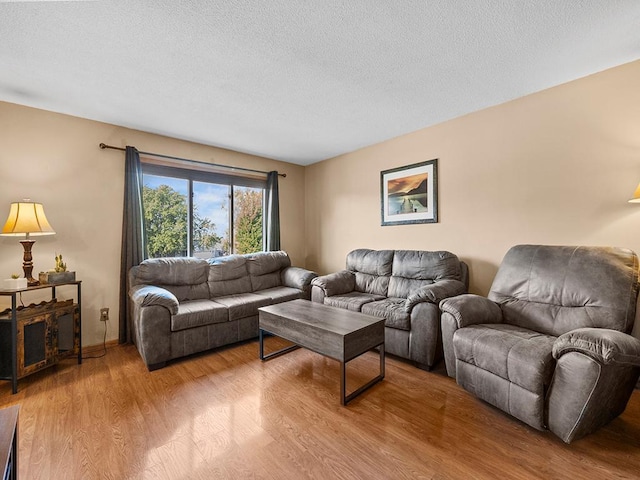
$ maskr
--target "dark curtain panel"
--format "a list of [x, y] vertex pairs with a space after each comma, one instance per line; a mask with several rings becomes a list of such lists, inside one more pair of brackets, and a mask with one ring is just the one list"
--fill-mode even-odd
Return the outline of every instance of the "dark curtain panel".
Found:
[[133, 147], [127, 146], [125, 156], [124, 208], [123, 217], [120, 282], [119, 327], [119, 343], [128, 343], [132, 340], [131, 335], [130, 314], [128, 306], [128, 272], [131, 267], [137, 265], [145, 259], [146, 253], [143, 206], [142, 201], [142, 190], [143, 184], [141, 164], [138, 151]]
[[280, 229], [279, 206], [278, 175], [278, 171], [272, 171], [267, 174], [266, 190], [265, 213], [264, 221], [265, 223], [265, 251], [277, 251], [281, 249], [280, 242]]

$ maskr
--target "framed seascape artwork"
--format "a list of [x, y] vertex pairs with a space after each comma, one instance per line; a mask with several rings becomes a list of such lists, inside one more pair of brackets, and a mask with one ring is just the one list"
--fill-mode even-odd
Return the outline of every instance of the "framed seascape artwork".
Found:
[[437, 207], [437, 158], [424, 162], [387, 170], [381, 172], [381, 226], [406, 224], [433, 223], [438, 222]]

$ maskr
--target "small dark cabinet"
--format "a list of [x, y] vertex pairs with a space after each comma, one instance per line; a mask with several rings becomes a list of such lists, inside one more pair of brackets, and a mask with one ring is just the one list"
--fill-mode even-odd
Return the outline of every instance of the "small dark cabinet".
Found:
[[[58, 363], [61, 359], [77, 355], [78, 363], [82, 362], [81, 349], [81, 296], [80, 281], [62, 284], [31, 287], [17, 291], [0, 291], [0, 295], [12, 295], [12, 307], [0, 313], [0, 379], [12, 380], [13, 393], [17, 393], [17, 380], [45, 368]], [[50, 301], [23, 307], [16, 307], [16, 293], [43, 288], [52, 288], [52, 297]], [[71, 299], [64, 301], [57, 301], [55, 297], [56, 288], [62, 285], [75, 285], [77, 289], [77, 303]]]

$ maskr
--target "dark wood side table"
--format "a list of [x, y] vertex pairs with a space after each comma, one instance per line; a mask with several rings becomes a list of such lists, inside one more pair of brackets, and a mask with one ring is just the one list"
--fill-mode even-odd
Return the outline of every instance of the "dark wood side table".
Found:
[[4, 409], [0, 409], [0, 460], [3, 467], [2, 480], [17, 480], [18, 476], [18, 420], [19, 406], [15, 405]]
[[[43, 284], [15, 290], [0, 289], [0, 296], [11, 296], [11, 308], [0, 313], [0, 379], [11, 380], [13, 394], [17, 393], [17, 383], [18, 379], [57, 363], [60, 359], [77, 354], [78, 364], [82, 363], [81, 329], [82, 325], [81, 316], [82, 309], [81, 290], [81, 281], [52, 284]], [[51, 303], [32, 304], [24, 307], [18, 307], [18, 296], [25, 292], [30, 292], [44, 289], [51, 289]], [[56, 289], [65, 286], [76, 286], [77, 304], [70, 300], [66, 302], [56, 302]]]

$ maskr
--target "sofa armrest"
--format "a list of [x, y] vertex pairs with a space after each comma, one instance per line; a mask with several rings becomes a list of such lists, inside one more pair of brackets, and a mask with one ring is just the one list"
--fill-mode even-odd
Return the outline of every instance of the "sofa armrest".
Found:
[[502, 312], [499, 305], [485, 297], [473, 294], [464, 294], [442, 300], [439, 305], [441, 312], [450, 314], [455, 320], [457, 324], [457, 328], [462, 328], [470, 325], [488, 323], [502, 323]]
[[318, 276], [311, 281], [311, 285], [319, 288], [323, 291], [325, 296], [330, 296], [348, 293], [355, 290], [355, 275], [353, 272], [346, 270], [323, 276]]
[[640, 341], [632, 336], [615, 330], [596, 328], [581, 328], [566, 333], [558, 337], [553, 346], [553, 357], [557, 360], [566, 353], [577, 352], [588, 356], [604, 365], [610, 364], [640, 366]]
[[160, 287], [151, 285], [136, 285], [130, 289], [129, 294], [132, 301], [140, 307], [156, 305], [164, 307], [173, 315], [178, 312], [179, 303], [176, 297], [169, 291]]
[[311, 280], [316, 277], [318, 273], [298, 267], [292, 267], [285, 267], [281, 272], [282, 285], [292, 288], [296, 288], [302, 290], [310, 290]]
[[435, 283], [421, 287], [411, 293], [408, 297], [405, 303], [405, 311], [410, 313], [415, 305], [422, 302], [427, 302], [437, 304], [442, 300], [446, 298], [452, 297], [466, 293], [466, 288], [463, 282], [453, 279], [445, 279]]

